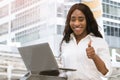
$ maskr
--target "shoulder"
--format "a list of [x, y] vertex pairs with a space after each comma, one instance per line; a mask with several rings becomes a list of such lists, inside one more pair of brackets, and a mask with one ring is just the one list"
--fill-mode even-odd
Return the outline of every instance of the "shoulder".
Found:
[[74, 47], [72, 41], [69, 41], [67, 44], [64, 40], [61, 46], [61, 50], [64, 51], [68, 50], [68, 51]]
[[91, 39], [96, 42], [101, 42], [106, 43], [106, 40], [104, 38], [93, 36], [91, 36]]
[[98, 37], [94, 36], [91, 36], [91, 39], [94, 44], [104, 47], [108, 47], [108, 45], [107, 41], [103, 38]]
[[91, 33], [88, 35], [90, 39], [94, 42], [103, 43], [103, 44], [107, 44], [106, 40], [104, 39], [106, 38], [97, 37], [92, 33]]
[[64, 41], [63, 42], [61, 46], [64, 48], [65, 47], [70, 47], [71, 41], [68, 42], [68, 43]]

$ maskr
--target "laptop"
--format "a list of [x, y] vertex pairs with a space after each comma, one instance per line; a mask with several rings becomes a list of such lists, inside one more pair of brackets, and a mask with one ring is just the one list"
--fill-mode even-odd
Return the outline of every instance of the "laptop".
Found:
[[19, 47], [18, 50], [21, 56], [28, 71], [32, 73], [30, 74], [35, 74], [46, 75], [50, 75], [55, 76], [59, 75], [59, 71], [58, 71], [59, 69], [64, 70], [76, 71], [74, 70], [76, 69], [61, 68], [59, 68], [56, 60], [50, 47], [49, 43], [45, 42], [47, 43], [43, 43], [31, 45], [22, 47]]

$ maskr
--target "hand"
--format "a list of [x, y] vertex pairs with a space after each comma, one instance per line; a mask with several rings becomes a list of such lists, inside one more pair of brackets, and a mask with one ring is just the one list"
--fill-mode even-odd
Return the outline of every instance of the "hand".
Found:
[[94, 48], [91, 46], [92, 41], [91, 40], [88, 44], [88, 47], [86, 48], [86, 52], [89, 59], [93, 59], [95, 56], [96, 55], [95, 52]]

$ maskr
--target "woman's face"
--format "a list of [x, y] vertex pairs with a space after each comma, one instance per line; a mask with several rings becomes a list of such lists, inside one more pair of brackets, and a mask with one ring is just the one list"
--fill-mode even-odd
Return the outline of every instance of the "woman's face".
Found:
[[74, 11], [73, 12], [71, 15], [70, 24], [71, 29], [72, 29], [74, 34], [76, 35], [74, 36], [82, 36], [80, 35], [84, 36], [83, 35], [85, 36], [87, 34], [86, 27], [86, 20], [85, 16], [80, 10], [77, 9]]

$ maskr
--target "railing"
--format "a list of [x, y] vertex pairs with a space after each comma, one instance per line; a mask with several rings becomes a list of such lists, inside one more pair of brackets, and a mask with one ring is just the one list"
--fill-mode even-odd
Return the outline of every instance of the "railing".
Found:
[[120, 69], [120, 62], [117, 61], [117, 57], [119, 57], [120, 59], [120, 54], [115, 51], [117, 50], [113, 49], [112, 50], [112, 57], [111, 55], [112, 65], [114, 67], [119, 67]]
[[108, 80], [120, 80], [120, 61], [117, 61], [117, 57], [119, 57], [120, 59], [120, 54], [118, 53], [117, 52], [115, 49], [112, 49], [112, 54], [111, 58], [112, 62], [112, 65], [114, 69], [114, 72]]

